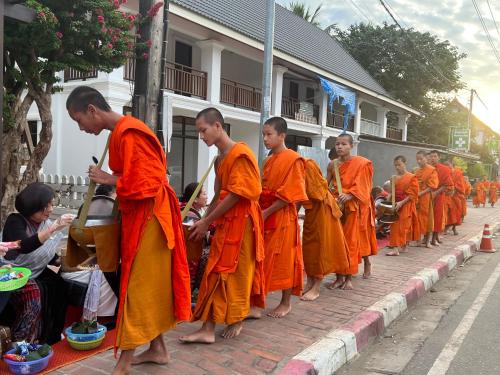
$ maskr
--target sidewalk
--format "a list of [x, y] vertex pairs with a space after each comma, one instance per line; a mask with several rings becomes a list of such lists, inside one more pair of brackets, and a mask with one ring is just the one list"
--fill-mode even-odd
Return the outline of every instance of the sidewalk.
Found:
[[[402, 310], [410, 303], [408, 292], [410, 286], [411, 300], [416, 300], [418, 295], [430, 287], [422, 270], [426, 267], [434, 281], [447, 275], [449, 263], [454, 267], [455, 257], [446, 264], [439, 259], [451, 253], [461, 261], [456, 248], [480, 233], [485, 223], [493, 225], [500, 220], [500, 208], [489, 207], [477, 209], [469, 207], [465, 223], [458, 228], [459, 236], [443, 236], [444, 242], [438, 249], [410, 248], [408, 253], [397, 257], [384, 257], [386, 250], [382, 250], [378, 256], [372, 258], [374, 275], [368, 281], [357, 276], [353, 281], [354, 291], [329, 290], [322, 288], [320, 298], [313, 302], [303, 302], [294, 297], [292, 311], [287, 317], [278, 320], [266, 317], [262, 319], [246, 322], [241, 335], [235, 339], [226, 341], [219, 337], [214, 345], [183, 345], [177, 342], [178, 337], [196, 329], [200, 324], [183, 324], [165, 336], [172, 358], [171, 363], [165, 366], [143, 365], [135, 367], [130, 374], [243, 374], [247, 375], [272, 373], [293, 374], [314, 374], [318, 370], [322, 373], [336, 361], [329, 353], [326, 357], [314, 358], [322, 349], [323, 343], [331, 343], [325, 353], [332, 350], [331, 346], [336, 342], [343, 344], [342, 355], [349, 359], [369, 343], [370, 337], [380, 333], [398, 314], [383, 307], [377, 308], [379, 300], [407, 295]], [[53, 372], [50, 374], [109, 374], [115, 365], [112, 350]], [[344, 342], [331, 331], [340, 329], [352, 337], [351, 343]], [[268, 298], [268, 307], [274, 307], [279, 300], [279, 294], [275, 293]], [[303, 351], [314, 344], [312, 349]], [[354, 350], [354, 354], [348, 352]]]

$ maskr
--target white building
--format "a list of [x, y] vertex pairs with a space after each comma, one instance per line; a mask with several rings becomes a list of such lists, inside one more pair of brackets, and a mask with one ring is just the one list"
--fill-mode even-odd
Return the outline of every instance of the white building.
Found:
[[[218, 108], [223, 114], [232, 138], [249, 144], [256, 153], [258, 149], [265, 14], [265, 0], [244, 0], [236, 2], [231, 0], [172, 0], [170, 4], [167, 64], [165, 77], [163, 135], [169, 144], [168, 162], [172, 185], [180, 195], [183, 186], [199, 179], [204, 173], [216, 152], [199, 140], [194, 125], [194, 118], [198, 111], [210, 106]], [[409, 116], [418, 112], [393, 98], [328, 34], [276, 4], [276, 14], [272, 88], [272, 115], [286, 117], [290, 129], [287, 141], [289, 148], [302, 145], [329, 149], [333, 147], [335, 137], [342, 132], [344, 108], [336, 101], [333, 113], [328, 107], [328, 96], [320, 87], [318, 76], [344, 86], [356, 94], [356, 113], [348, 119], [348, 130], [356, 139], [359, 134], [369, 134], [384, 138], [406, 140], [406, 121]], [[98, 157], [105, 145], [106, 135], [97, 137], [81, 133], [64, 108], [66, 99], [73, 88], [82, 84], [90, 85], [101, 91], [115, 111], [122, 112], [130, 103], [133, 91], [130, 65], [109, 73], [94, 72], [82, 82], [80, 73], [68, 71], [62, 74], [64, 90], [53, 96], [54, 134], [52, 147], [44, 163], [44, 174], [83, 175], [87, 169], [93, 155]], [[397, 128], [387, 128], [387, 115], [388, 111], [394, 112], [399, 119]], [[31, 121], [40, 120], [35, 107], [28, 116]], [[127, 3], [132, 8], [138, 8], [137, 0]]]

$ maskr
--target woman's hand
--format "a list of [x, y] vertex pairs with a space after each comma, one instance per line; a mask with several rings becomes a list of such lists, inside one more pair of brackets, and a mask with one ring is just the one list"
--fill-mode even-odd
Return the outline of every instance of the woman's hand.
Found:
[[348, 201], [349, 201], [353, 199], [353, 195], [349, 193], [343, 193], [341, 194], [340, 194], [337, 200], [338, 202], [339, 203], [343, 205]]
[[396, 203], [395, 210], [398, 211], [401, 209], [406, 202], [404, 201], [400, 201]]
[[69, 226], [73, 221], [75, 217], [75, 215], [69, 214], [63, 214], [56, 220], [51, 224], [50, 228], [51, 232], [54, 232], [59, 231]]
[[117, 177], [103, 171], [95, 165], [90, 165], [92, 166], [89, 166], [88, 174], [90, 179], [95, 182], [101, 184], [111, 185], [114, 186], [116, 185]]
[[3, 257], [5, 256], [9, 249], [7, 247], [3, 246], [0, 245], [0, 256]]

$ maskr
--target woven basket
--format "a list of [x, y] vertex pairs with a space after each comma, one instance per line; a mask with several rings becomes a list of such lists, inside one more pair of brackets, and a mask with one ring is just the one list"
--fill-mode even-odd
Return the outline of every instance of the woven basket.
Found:
[[29, 269], [21, 267], [13, 267], [11, 268], [0, 269], [0, 277], [8, 273], [13, 272], [21, 272], [25, 275], [22, 278], [3, 282], [0, 282], [0, 292], [12, 291], [24, 287], [28, 281], [32, 273]]

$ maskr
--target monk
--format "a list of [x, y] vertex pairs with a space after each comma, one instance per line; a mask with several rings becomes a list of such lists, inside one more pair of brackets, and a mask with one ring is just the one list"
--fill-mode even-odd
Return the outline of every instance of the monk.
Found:
[[413, 174], [407, 171], [406, 166], [406, 158], [400, 155], [395, 157], [394, 161], [394, 165], [396, 172], [395, 193], [396, 197], [396, 210], [398, 213], [398, 220], [391, 224], [390, 235], [390, 247], [395, 249], [385, 254], [388, 256], [399, 256], [401, 251], [403, 253], [407, 252], [407, 245], [410, 240], [418, 240], [420, 234], [418, 217], [416, 207], [416, 202], [418, 201], [419, 185], [417, 177]]
[[481, 197], [481, 202], [479, 202], [483, 205], [483, 209], [484, 208], [487, 201], [488, 195], [489, 195], [490, 181], [488, 181], [487, 176], [484, 175], [482, 179], [483, 189], [484, 192]]
[[469, 178], [468, 176], [464, 176], [465, 190], [465, 194], [463, 204], [462, 222], [463, 220], [464, 222], [465, 217], [467, 214], [467, 200], [469, 197], [472, 191], [472, 187], [470, 183]]
[[463, 208], [465, 193], [465, 186], [462, 172], [460, 168], [456, 166], [455, 167], [449, 159], [444, 164], [451, 168], [454, 187], [454, 189], [450, 198], [450, 204], [448, 214], [448, 218], [446, 226], [446, 232], [450, 227], [454, 235], [458, 235], [456, 227], [462, 224], [462, 220]]
[[276, 318], [282, 318], [291, 311], [291, 295], [300, 296], [303, 288], [303, 258], [297, 210], [297, 204], [308, 200], [305, 188], [305, 160], [293, 150], [287, 149], [285, 142], [287, 131], [287, 123], [282, 117], [272, 117], [265, 122], [263, 130], [263, 139], [265, 147], [270, 150], [270, 154], [265, 161], [263, 169], [262, 185], [263, 189], [260, 200], [264, 220], [265, 266], [266, 286], [268, 292], [282, 290], [281, 303], [267, 315]]
[[258, 201], [261, 192], [260, 175], [256, 159], [250, 148], [246, 144], [234, 142], [224, 130], [224, 118], [216, 108], [207, 108], [198, 113], [195, 124], [202, 140], [209, 146], [215, 145], [220, 150], [216, 165], [215, 196], [207, 211], [205, 217], [195, 223], [191, 229], [190, 239], [198, 240], [203, 237], [212, 223], [216, 225], [215, 234], [211, 243], [210, 252], [201, 284], [193, 319], [204, 321], [202, 326], [197, 332], [179, 338], [182, 343], [215, 343], [215, 323], [227, 324], [226, 329], [222, 333], [222, 337], [228, 339], [239, 335], [243, 327], [242, 322], [247, 317], [251, 304], [264, 308], [265, 298], [265, 291], [263, 262], [264, 252], [262, 215]]
[[317, 299], [320, 293], [320, 286], [324, 277], [331, 273], [348, 274], [349, 264], [347, 245], [340, 220], [342, 214], [333, 196], [328, 189], [328, 185], [317, 163], [311, 159], [306, 159], [306, 167], [305, 184], [308, 202], [304, 203], [305, 211], [302, 240], [304, 265], [307, 276], [307, 284], [300, 300], [309, 301]]
[[419, 188], [417, 208], [417, 212], [419, 221], [420, 233], [423, 234], [423, 239], [422, 244], [429, 249], [431, 246], [431, 237], [433, 230], [434, 222], [433, 193], [439, 187], [439, 180], [436, 169], [427, 163], [426, 151], [418, 151], [416, 155], [417, 163], [419, 167], [416, 171], [415, 174], [419, 182]]
[[441, 242], [438, 234], [445, 229], [446, 219], [446, 203], [445, 194], [450, 194], [453, 190], [453, 182], [450, 168], [439, 162], [440, 160], [440, 156], [439, 151], [433, 149], [428, 155], [430, 163], [436, 170], [438, 175], [439, 183], [438, 189], [433, 192], [434, 196], [434, 226], [431, 244], [438, 247]]
[[[342, 188], [342, 194], [339, 194], [339, 188], [334, 178], [334, 171], [330, 171], [329, 175], [333, 183], [339, 205], [343, 207], [343, 228], [345, 237], [347, 241], [350, 267], [345, 275], [337, 274], [337, 279], [329, 288], [340, 288], [346, 290], [352, 289], [352, 275], [358, 274], [358, 265], [363, 258], [364, 264], [363, 278], [369, 278], [371, 274], [371, 264], [369, 256], [377, 254], [374, 205], [371, 196], [373, 172], [373, 167], [371, 161], [362, 157], [352, 155], [353, 139], [351, 135], [344, 133], [337, 137], [335, 147], [339, 160], [339, 169]], [[333, 163], [329, 164], [329, 169], [333, 169]]]
[[474, 187], [474, 192], [473, 203], [474, 207], [479, 208], [482, 203], [485, 199], [485, 186], [482, 180], [481, 179], [477, 179], [475, 184]]
[[[147, 362], [166, 364], [169, 360], [169, 355], [161, 334], [175, 327], [177, 322], [191, 319], [191, 312], [189, 271], [177, 197], [166, 179], [166, 159], [162, 146], [152, 131], [140, 120], [113, 112], [101, 94], [91, 87], [81, 86], [74, 89], [68, 97], [66, 104], [70, 117], [77, 122], [80, 130], [96, 135], [105, 130], [111, 131], [109, 154], [109, 166], [114, 174], [109, 174], [92, 165], [89, 169], [89, 178], [98, 183], [115, 186], [121, 215], [122, 232], [121, 243], [121, 274], [116, 342], [114, 346], [122, 351], [113, 374], [127, 374], [131, 365]], [[149, 342], [149, 349], [134, 358], [135, 348]]]
[[498, 199], [498, 191], [500, 187], [500, 183], [498, 180], [498, 176], [495, 180], [490, 183], [489, 192], [489, 202], [492, 208], [494, 206]]

